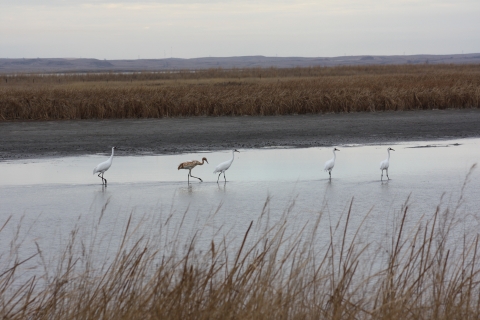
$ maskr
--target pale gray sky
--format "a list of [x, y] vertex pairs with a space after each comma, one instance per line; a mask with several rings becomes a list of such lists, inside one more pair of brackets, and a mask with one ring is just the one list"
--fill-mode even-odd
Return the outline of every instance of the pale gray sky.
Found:
[[220, 57], [249, 55], [318, 57], [323, 56], [359, 55], [444, 54], [480, 52], [480, 0], [425, 0], [421, 1], [405, 0], [326, 0], [322, 1], [294, 0], [230, 0], [226, 1], [204, 0], [123, 1], [90, 0], [0, 0], [0, 58], [72, 57], [118, 59], [157, 58], [172, 57], [187, 58], [216, 56]]

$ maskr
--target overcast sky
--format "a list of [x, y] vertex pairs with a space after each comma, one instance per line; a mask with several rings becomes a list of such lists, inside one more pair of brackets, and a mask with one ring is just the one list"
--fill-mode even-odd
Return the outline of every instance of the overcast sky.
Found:
[[94, 0], [0, 0], [0, 58], [73, 57], [109, 59], [125, 59], [177, 57], [182, 58], [240, 56], [251, 55], [319, 57], [349, 55], [447, 54], [480, 52], [480, 0], [427, 0], [419, 1], [403, 0], [327, 0], [323, 1], [293, 0], [234, 0], [220, 1], [210, 0], [116, 1]]

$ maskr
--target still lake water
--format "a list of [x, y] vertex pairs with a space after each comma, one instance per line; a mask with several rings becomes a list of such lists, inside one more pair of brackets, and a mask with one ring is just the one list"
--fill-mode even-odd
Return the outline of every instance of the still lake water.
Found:
[[[262, 219], [268, 216], [271, 224], [286, 218], [291, 226], [290, 231], [294, 233], [321, 216], [325, 223], [319, 230], [328, 236], [329, 228], [344, 218], [353, 199], [350, 229], [353, 233], [363, 222], [362, 242], [388, 242], [407, 199], [409, 204], [409, 219], [412, 227], [423, 216], [432, 216], [439, 204], [442, 209], [456, 207], [466, 177], [471, 167], [480, 160], [480, 139], [462, 139], [464, 140], [405, 143], [391, 145], [396, 151], [391, 153], [389, 173], [391, 180], [380, 181], [379, 163], [387, 157], [387, 145], [339, 145], [331, 182], [323, 169], [324, 163], [332, 157], [332, 148], [240, 150], [227, 174], [228, 183], [216, 183], [217, 175], [212, 173], [217, 164], [231, 158], [231, 151], [174, 155], [115, 156], [112, 167], [104, 174], [109, 187], [102, 187], [100, 178], [92, 174], [93, 168], [109, 156], [104, 155], [0, 162], [0, 226], [11, 217], [7, 226], [0, 233], [0, 242], [8, 245], [16, 233], [21, 255], [26, 257], [37, 252], [36, 243], [51, 260], [67, 243], [72, 229], [79, 227], [82, 239], [87, 242], [102, 239], [100, 252], [107, 256], [120, 240], [129, 217], [134, 225], [142, 225], [140, 234], [156, 231], [168, 221], [171, 229], [161, 231], [186, 242], [196, 233], [200, 246], [208, 246], [211, 239], [218, 237], [239, 243], [251, 221], [258, 222], [267, 199], [270, 199]], [[452, 245], [460, 241], [465, 233], [475, 233], [479, 226], [480, 209], [480, 175], [478, 167], [469, 177], [459, 209], [455, 213], [459, 221], [451, 240]], [[192, 174], [203, 179], [203, 184], [194, 178], [187, 186], [187, 170], [176, 170], [180, 162], [207, 157], [210, 164], [196, 167]], [[4, 244], [0, 254], [5, 255], [13, 248]]]

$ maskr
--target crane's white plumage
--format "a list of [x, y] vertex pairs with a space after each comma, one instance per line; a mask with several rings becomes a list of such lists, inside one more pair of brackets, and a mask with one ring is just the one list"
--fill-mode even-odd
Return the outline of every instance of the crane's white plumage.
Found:
[[325, 163], [324, 170], [329, 172], [330, 180], [331, 178], [331, 172], [334, 167], [335, 163], [336, 156], [335, 151], [340, 151], [339, 149], [335, 148], [333, 150], [334, 157]]
[[114, 154], [114, 150], [116, 150], [116, 147], [112, 147], [112, 153], [109, 159], [97, 165], [93, 170], [93, 174], [98, 173], [98, 178], [99, 176], [102, 180], [102, 184], [107, 184], [107, 180], [104, 178], [103, 177], [104, 172], [108, 170], [110, 167], [112, 163]]
[[217, 184], [221, 174], [222, 174], [223, 172], [225, 181], [226, 183], [225, 171], [229, 169], [234, 160], [234, 153], [239, 151], [235, 149], [236, 150], [232, 150], [232, 157], [230, 160], [220, 163], [215, 169], [213, 173], [219, 173], [217, 180]]
[[388, 155], [387, 159], [383, 160], [380, 164], [381, 176], [381, 180], [383, 180], [383, 172], [385, 169], [387, 177], [389, 180], [388, 172], [389, 164], [390, 154], [390, 150], [395, 151], [395, 150], [389, 147], [387, 150], [388, 154]]

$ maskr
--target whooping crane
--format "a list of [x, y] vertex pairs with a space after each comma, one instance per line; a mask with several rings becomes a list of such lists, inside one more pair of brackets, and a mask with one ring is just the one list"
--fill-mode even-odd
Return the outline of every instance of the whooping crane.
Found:
[[390, 150], [395, 151], [395, 150], [389, 147], [387, 150], [388, 154], [388, 155], [387, 159], [383, 160], [380, 164], [381, 176], [381, 181], [383, 181], [383, 172], [385, 169], [388, 180], [389, 180], [388, 172], [389, 164], [390, 154]]
[[114, 154], [114, 150], [118, 149], [114, 146], [113, 148], [112, 146], [112, 153], [109, 159], [97, 165], [93, 170], [93, 174], [98, 173], [98, 178], [99, 176], [102, 180], [102, 186], [103, 184], [107, 185], [107, 181], [103, 176], [104, 172], [108, 170], [110, 167], [111, 166]]
[[324, 170], [329, 172], [329, 177], [331, 180], [331, 172], [334, 167], [335, 163], [336, 156], [335, 151], [340, 151], [339, 149], [335, 148], [333, 150], [334, 157], [325, 163]]
[[229, 169], [234, 160], [234, 153], [239, 151], [235, 149], [236, 150], [232, 150], [232, 157], [231, 159], [220, 164], [216, 167], [213, 173], [215, 173], [219, 172], [219, 173], [217, 180], [217, 184], [220, 176], [223, 172], [225, 181], [226, 183], [225, 171]]

